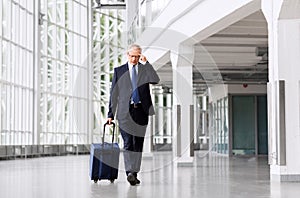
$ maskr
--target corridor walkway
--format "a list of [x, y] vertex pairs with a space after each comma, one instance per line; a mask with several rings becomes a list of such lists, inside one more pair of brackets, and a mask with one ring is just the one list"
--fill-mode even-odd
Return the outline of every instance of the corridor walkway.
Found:
[[98, 197], [104, 198], [108, 197], [113, 198], [132, 198], [136, 197], [149, 198], [188, 198], [192, 197], [207, 198], [267, 198], [271, 197], [294, 198], [299, 197], [300, 193], [300, 183], [271, 183], [269, 180], [269, 168], [266, 157], [255, 158], [237, 157], [231, 158], [199, 152], [195, 152], [195, 162], [193, 167], [175, 167], [173, 163], [174, 159], [171, 152], [154, 153], [153, 158], [144, 158], [142, 165], [143, 169], [139, 176], [141, 184], [137, 186], [131, 186], [127, 183], [124, 171], [123, 159], [120, 157], [120, 165], [119, 178], [112, 184], [108, 181], [103, 180], [96, 184], [90, 180], [88, 175], [89, 163], [89, 155], [47, 157], [27, 159], [5, 160], [0, 161], [0, 198], [94, 198]]

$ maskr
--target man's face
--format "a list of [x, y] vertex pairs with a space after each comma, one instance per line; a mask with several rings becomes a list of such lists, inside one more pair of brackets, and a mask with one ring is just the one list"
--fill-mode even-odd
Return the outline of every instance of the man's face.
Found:
[[134, 49], [129, 50], [127, 53], [128, 62], [133, 65], [136, 65], [138, 62], [140, 58], [141, 51], [138, 49], [132, 48]]

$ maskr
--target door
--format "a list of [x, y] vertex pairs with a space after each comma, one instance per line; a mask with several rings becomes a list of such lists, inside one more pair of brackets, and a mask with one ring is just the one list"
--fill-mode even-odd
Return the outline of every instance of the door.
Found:
[[266, 94], [262, 96], [232, 96], [232, 154], [235, 155], [241, 154], [242, 155], [266, 155], [268, 152], [268, 147], [267, 110], [267, 99]]
[[244, 155], [244, 154], [255, 155], [256, 152], [255, 147], [255, 96], [233, 96], [232, 99], [232, 154], [235, 155], [239, 154]]

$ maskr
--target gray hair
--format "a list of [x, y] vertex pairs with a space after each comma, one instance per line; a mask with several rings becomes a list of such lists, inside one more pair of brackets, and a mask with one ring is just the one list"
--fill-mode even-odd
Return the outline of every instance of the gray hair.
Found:
[[142, 47], [141, 49], [140, 45], [136, 44], [132, 44], [128, 46], [128, 48], [127, 52], [131, 51], [133, 49], [137, 49], [141, 51], [142, 53]]

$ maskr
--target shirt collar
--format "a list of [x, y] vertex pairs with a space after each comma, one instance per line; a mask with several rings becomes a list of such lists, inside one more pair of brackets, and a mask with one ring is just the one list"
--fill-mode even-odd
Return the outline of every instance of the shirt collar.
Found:
[[[129, 71], [130, 70], [132, 70], [133, 65], [128, 62]], [[136, 65], [136, 69], [138, 69], [138, 62]]]

